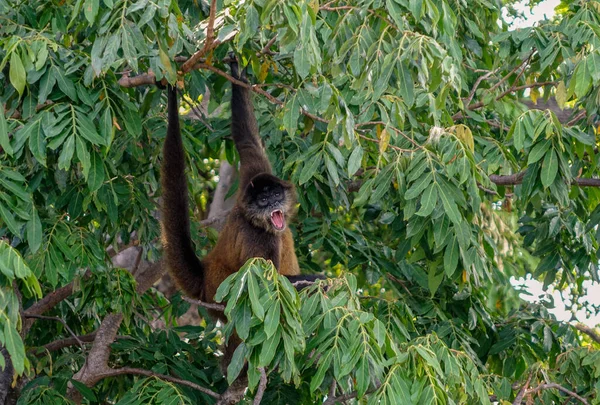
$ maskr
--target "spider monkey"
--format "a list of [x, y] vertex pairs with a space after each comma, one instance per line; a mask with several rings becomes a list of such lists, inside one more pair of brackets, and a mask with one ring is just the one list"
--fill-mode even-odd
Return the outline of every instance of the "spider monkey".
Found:
[[[231, 109], [232, 113], [232, 136], [240, 158], [240, 181], [236, 204], [230, 212], [214, 249], [201, 260], [196, 256], [191, 237], [187, 182], [185, 174], [185, 159], [180, 130], [176, 87], [168, 85], [168, 128], [163, 150], [161, 181], [163, 191], [162, 236], [166, 262], [171, 275], [182, 290], [189, 296], [207, 302], [214, 302], [214, 296], [219, 285], [231, 274], [238, 271], [249, 258], [260, 257], [272, 261], [279, 273], [288, 277], [292, 283], [305, 284], [324, 277], [317, 275], [300, 275], [292, 234], [287, 225], [294, 215], [295, 191], [293, 185], [274, 176], [259, 136], [258, 127], [248, 88], [232, 83]], [[237, 62], [230, 62], [232, 75], [247, 83], [245, 75], [239, 76]], [[218, 317], [223, 314], [212, 313]]]

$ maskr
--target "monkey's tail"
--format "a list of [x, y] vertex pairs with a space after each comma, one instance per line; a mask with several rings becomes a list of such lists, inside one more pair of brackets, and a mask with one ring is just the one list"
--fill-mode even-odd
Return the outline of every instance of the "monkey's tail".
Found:
[[194, 298], [204, 299], [203, 295], [204, 285], [204, 267], [196, 255], [190, 233], [190, 219], [188, 201], [188, 190], [185, 172], [185, 157], [180, 129], [177, 95], [176, 87], [168, 85], [168, 122], [167, 133], [163, 149], [163, 157], [161, 171], [161, 181], [163, 193], [161, 225], [165, 261], [171, 275], [186, 294]]

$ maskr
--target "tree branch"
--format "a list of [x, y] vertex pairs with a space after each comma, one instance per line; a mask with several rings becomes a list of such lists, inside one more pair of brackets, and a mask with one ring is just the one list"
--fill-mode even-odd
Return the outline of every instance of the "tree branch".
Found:
[[[516, 185], [521, 184], [525, 174], [525, 171], [509, 175], [497, 175], [493, 174], [489, 176], [490, 181], [498, 185]], [[580, 187], [600, 187], [600, 179], [590, 178], [582, 178], [578, 177], [572, 179], [571, 183]]]
[[530, 384], [531, 380], [533, 376], [533, 372], [530, 372], [528, 377], [525, 383], [520, 389], [513, 402], [513, 405], [520, 405], [525, 395]]
[[260, 405], [261, 402], [265, 391], [266, 390], [267, 380], [267, 376], [264, 367], [260, 367], [259, 369], [260, 373], [260, 381], [257, 392], [254, 399], [253, 404], [254, 405]]
[[225, 310], [225, 305], [221, 304], [213, 303], [209, 303], [194, 299], [190, 298], [191, 297], [182, 296], [182, 299], [187, 302], [193, 304], [204, 307], [208, 309], [209, 309], [222, 312]]
[[219, 44], [214, 40], [214, 28], [216, 12], [216, 0], [211, 0], [207, 30], [207, 34], [205, 42], [203, 47], [193, 55], [183, 64], [182, 69], [183, 73], [187, 73], [195, 68], [196, 63], [210, 51]]
[[531, 395], [542, 390], [551, 389], [556, 389], [578, 400], [585, 405], [589, 405], [589, 402], [584, 398], [562, 386], [556, 383], [549, 383], [545, 384], [542, 384], [535, 388], [527, 391], [526, 395]]
[[81, 347], [83, 349], [85, 349], [84, 342], [80, 340], [78, 336], [77, 336], [63, 319], [58, 317], [46, 316], [33, 314], [23, 313], [24, 318], [32, 318], [39, 319], [56, 321], [61, 323], [69, 333], [76, 341]]
[[214, 398], [219, 398], [221, 395], [209, 389], [187, 380], [185, 380], [168, 375], [153, 372], [149, 370], [137, 368], [123, 367], [124, 368], [112, 369], [108, 368], [102, 375], [102, 378], [112, 377], [122, 375], [138, 375], [155, 378], [166, 381], [186, 386], [201, 392], [205, 393], [205, 394]]
[[594, 341], [599, 344], [600, 344], [600, 335], [592, 328], [580, 323], [572, 325], [574, 328], [586, 334]]

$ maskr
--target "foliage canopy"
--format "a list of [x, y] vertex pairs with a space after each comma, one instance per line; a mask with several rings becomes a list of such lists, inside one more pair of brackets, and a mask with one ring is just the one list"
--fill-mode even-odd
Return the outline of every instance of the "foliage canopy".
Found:
[[[10, 357], [0, 356], [0, 364], [22, 403], [214, 403], [249, 361], [247, 404], [255, 395], [266, 403], [327, 403], [365, 398], [366, 403], [519, 403], [524, 398], [537, 403], [600, 403], [600, 337], [555, 320], [546, 310], [552, 303], [524, 304], [509, 279], [528, 275], [563, 293], [571, 309], [599, 310], [582, 300], [590, 281], [598, 282], [600, 202], [597, 129], [600, 98], [600, 1], [561, 1], [555, 18], [531, 28], [512, 29], [501, 15], [502, 2], [489, 0], [242, 1], [92, 0], [0, 1], [0, 111], [0, 343]], [[199, 256], [207, 253], [217, 234], [202, 225], [215, 189], [215, 171], [222, 160], [237, 161], [229, 133], [229, 77], [225, 61], [232, 50], [248, 68], [260, 130], [277, 173], [297, 185], [300, 206], [295, 231], [298, 258], [305, 271], [324, 271], [332, 279], [299, 293], [267, 263], [252, 259], [218, 290], [230, 322], [225, 327], [209, 322], [178, 326], [178, 319], [190, 306], [178, 295], [166, 296], [150, 285], [162, 274], [158, 218], [160, 150], [165, 132], [165, 99], [153, 80], [181, 81], [184, 109], [200, 120], [183, 120]], [[218, 369], [219, 342], [234, 329], [243, 340], [224, 377]], [[141, 253], [129, 271], [118, 268], [111, 256], [132, 245]], [[137, 272], [140, 261], [157, 263]]]

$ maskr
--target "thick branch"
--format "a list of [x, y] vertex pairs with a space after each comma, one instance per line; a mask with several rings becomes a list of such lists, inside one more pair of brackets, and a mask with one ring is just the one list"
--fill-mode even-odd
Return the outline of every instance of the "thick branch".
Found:
[[583, 324], [579, 324], [572, 325], [574, 326], [574, 328], [586, 334], [594, 341], [599, 344], [600, 344], [600, 336], [599, 334], [595, 332], [595, 330]]
[[556, 389], [578, 400], [585, 405], [589, 405], [589, 402], [584, 398], [562, 386], [558, 384], [554, 383], [549, 383], [547, 384], [542, 384], [535, 388], [527, 391], [527, 395], [531, 395], [542, 390], [551, 389]]

